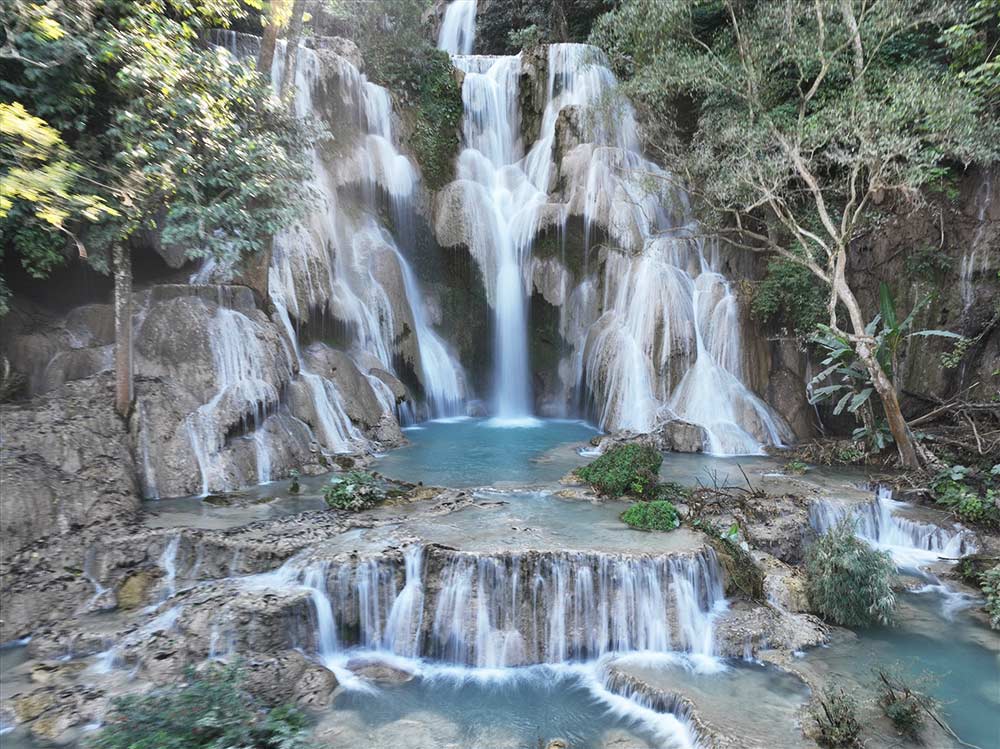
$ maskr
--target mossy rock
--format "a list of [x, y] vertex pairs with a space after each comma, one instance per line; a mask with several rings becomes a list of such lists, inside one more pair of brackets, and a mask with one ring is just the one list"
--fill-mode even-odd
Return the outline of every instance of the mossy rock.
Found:
[[633, 495], [638, 496], [651, 496], [657, 485], [658, 472], [662, 462], [662, 455], [655, 449], [647, 445], [630, 443], [617, 445], [588, 465], [578, 469], [575, 473], [602, 495], [613, 496]]
[[119, 609], [127, 610], [139, 608], [147, 603], [149, 592], [157, 578], [150, 570], [142, 570], [127, 577], [117, 591], [116, 595]]

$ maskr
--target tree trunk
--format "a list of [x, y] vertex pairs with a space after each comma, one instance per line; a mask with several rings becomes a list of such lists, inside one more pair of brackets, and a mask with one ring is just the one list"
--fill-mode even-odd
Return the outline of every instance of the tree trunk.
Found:
[[283, 98], [287, 96], [289, 100], [293, 100], [293, 94], [297, 63], [297, 55], [302, 29], [306, 0], [294, 0], [289, 26], [285, 56], [285, 63], [279, 92], [279, 96]]
[[258, 60], [258, 69], [265, 77], [270, 78], [279, 28], [278, 20], [276, 15], [277, 9], [277, 0], [273, 0], [264, 5], [264, 17], [266, 21], [263, 29], [260, 52]]
[[857, 300], [846, 281], [846, 250], [842, 247], [837, 255], [832, 281], [833, 288], [838, 298], [844, 303], [849, 315], [856, 340], [854, 344], [855, 351], [865, 366], [871, 378], [871, 382], [883, 405], [889, 428], [897, 447], [902, 464], [906, 467], [917, 468], [920, 464], [910, 431], [902, 414], [895, 387], [878, 361], [871, 337], [865, 332], [865, 324]]
[[113, 247], [114, 303], [115, 337], [115, 368], [116, 376], [115, 409], [123, 417], [127, 417], [131, 409], [133, 397], [132, 358], [132, 323], [131, 306], [132, 276], [130, 250], [122, 243], [118, 243]]

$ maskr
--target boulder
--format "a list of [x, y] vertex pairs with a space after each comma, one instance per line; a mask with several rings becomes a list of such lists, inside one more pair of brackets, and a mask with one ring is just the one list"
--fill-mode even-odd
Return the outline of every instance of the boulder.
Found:
[[695, 453], [702, 452], [707, 440], [707, 436], [703, 427], [683, 420], [672, 420], [666, 422], [657, 428], [653, 434], [661, 449], [684, 453]]

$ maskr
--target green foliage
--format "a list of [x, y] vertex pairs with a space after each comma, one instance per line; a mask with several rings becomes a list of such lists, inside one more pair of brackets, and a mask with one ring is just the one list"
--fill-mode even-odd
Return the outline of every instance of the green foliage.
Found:
[[204, 44], [199, 36], [209, 27], [226, 26], [246, 15], [243, 0], [145, 0], [130, 3], [81, 1], [62, 3], [12, 3], [14, 24], [9, 40], [16, 52], [1, 59], [3, 93], [14, 102], [3, 107], [4, 132], [10, 123], [19, 138], [4, 142], [2, 158], [4, 194], [0, 201], [0, 231], [6, 251], [14, 252], [32, 275], [44, 276], [61, 258], [66, 241], [102, 271], [112, 245], [145, 241], [143, 232], [153, 231], [163, 243], [181, 246], [189, 257], [214, 256], [226, 267], [246, 253], [261, 250], [269, 236], [298, 217], [311, 196], [303, 184], [309, 173], [305, 147], [314, 133], [273, 97], [267, 79], [220, 48]]
[[238, 666], [214, 668], [199, 675], [189, 669], [184, 682], [143, 694], [118, 698], [106, 725], [85, 744], [90, 749], [305, 749], [308, 724], [306, 717], [296, 709], [288, 707], [265, 709], [241, 689]]
[[387, 495], [386, 491], [372, 474], [364, 471], [351, 471], [333, 479], [324, 490], [324, 498], [328, 506], [335, 509], [355, 512], [370, 509], [385, 499]]
[[797, 460], [792, 460], [785, 464], [785, 470], [789, 473], [796, 475], [803, 475], [809, 468], [807, 463]]
[[950, 510], [962, 522], [1000, 528], [1000, 507], [998, 501], [1000, 490], [997, 486], [997, 478], [992, 472], [987, 473], [959, 465], [954, 465], [944, 469], [937, 474], [932, 484], [932, 492], [936, 503]]
[[633, 443], [616, 445], [587, 466], [579, 468], [576, 472], [579, 477], [593, 486], [600, 494], [608, 496], [620, 496], [628, 494], [641, 497], [648, 496], [656, 488], [658, 472], [662, 461], [662, 455], [652, 447]]
[[[877, 410], [871, 401], [875, 390], [869, 370], [858, 357], [850, 337], [821, 323], [811, 340], [825, 357], [822, 362], [825, 368], [811, 380], [810, 404], [835, 400], [834, 416], [846, 411], [854, 415], [863, 424], [854, 433], [854, 440], [864, 440], [878, 452], [893, 440], [887, 426], [881, 417], [881, 406]], [[894, 301], [886, 284], [881, 282], [879, 289], [880, 312], [865, 328], [866, 335], [873, 336], [875, 343], [875, 355], [882, 369], [893, 382], [898, 371], [898, 355], [904, 341], [914, 336], [937, 336], [962, 340], [959, 334], [942, 330], [922, 330], [909, 333], [919, 313], [929, 301], [929, 296], [917, 304], [901, 322], [896, 313]], [[824, 382], [832, 383], [818, 387], [814, 386]]]
[[[917, 691], [917, 687], [901, 675], [898, 668], [890, 669], [879, 667], [874, 670], [877, 681], [878, 704], [892, 723], [899, 734], [913, 741], [919, 741], [920, 735], [926, 723], [926, 718], [934, 713], [937, 707], [937, 703], [921, 691]], [[921, 681], [928, 681], [926, 675]]]
[[396, 99], [408, 128], [408, 144], [420, 166], [423, 177], [430, 188], [437, 189], [449, 181], [453, 172], [453, 162], [458, 150], [462, 108], [461, 90], [449, 57], [430, 42], [421, 18], [427, 4], [420, 0], [340, 0], [331, 10], [337, 21], [358, 45], [366, 61], [366, 74], [372, 81], [389, 89]]
[[523, 50], [530, 49], [539, 45], [542, 41], [542, 31], [536, 24], [532, 24], [520, 29], [510, 31], [508, 35], [509, 43], [512, 48], [519, 50]]
[[806, 336], [814, 332], [817, 326], [828, 317], [828, 304], [829, 292], [807, 268], [787, 260], [775, 260], [769, 263], [766, 276], [755, 289], [750, 310], [758, 320], [767, 323], [773, 322], [786, 325], [799, 336]]
[[846, 749], [860, 745], [861, 727], [857, 714], [858, 710], [857, 701], [843, 689], [832, 685], [825, 688], [815, 701], [810, 713], [818, 728], [817, 743], [830, 749]]
[[952, 57], [951, 65], [960, 81], [979, 93], [995, 107], [1000, 107], [1000, 21], [1000, 0], [975, 0], [968, 8], [967, 13], [961, 22], [947, 28], [941, 33], [941, 40], [946, 46]]
[[990, 624], [993, 629], [1000, 629], [1000, 565], [996, 565], [985, 572], [982, 576], [980, 585], [986, 599], [986, 610], [990, 617]]
[[666, 500], [638, 501], [621, 514], [622, 521], [634, 528], [652, 531], [671, 531], [680, 525], [680, 520], [675, 507], [672, 503]]
[[488, 54], [513, 54], [522, 49], [530, 48], [533, 44], [526, 44], [524, 34], [542, 43], [586, 41], [595, 19], [613, 6], [612, 0], [496, 0], [488, 3], [480, 3], [478, 7], [476, 45], [478, 52]]
[[810, 605], [825, 618], [844, 626], [865, 626], [875, 623], [887, 624], [891, 621], [895, 603], [895, 597], [891, 587], [895, 574], [895, 568], [889, 553], [875, 550], [854, 535], [854, 520], [846, 518], [818, 540], [808, 549], [806, 560], [807, 588]]
[[949, 255], [943, 249], [931, 244], [925, 244], [909, 252], [904, 259], [904, 267], [907, 275], [920, 280], [935, 281], [951, 270], [953, 262]]

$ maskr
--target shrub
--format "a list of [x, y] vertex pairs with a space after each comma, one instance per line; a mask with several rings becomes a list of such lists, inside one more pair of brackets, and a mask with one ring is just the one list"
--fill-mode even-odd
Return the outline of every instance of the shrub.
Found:
[[795, 475], [801, 475], [805, 474], [809, 466], [804, 462], [797, 460], [792, 460], [785, 464], [785, 470], [789, 473]]
[[669, 531], [679, 526], [680, 520], [675, 507], [671, 502], [664, 500], [636, 502], [620, 515], [622, 520], [631, 527], [646, 530]]
[[986, 610], [990, 617], [991, 628], [1000, 629], [1000, 565], [996, 565], [984, 573], [981, 578], [981, 588], [986, 598]]
[[857, 718], [857, 702], [841, 688], [831, 687], [826, 688], [817, 698], [811, 714], [819, 729], [816, 741], [822, 746], [832, 749], [839, 749], [858, 746], [861, 732], [861, 725]]
[[[874, 670], [877, 681], [878, 703], [899, 734], [914, 741], [918, 740], [928, 715], [934, 716], [937, 705], [936, 701], [914, 688], [899, 672], [898, 668], [888, 669], [879, 667]], [[929, 677], [925, 676], [920, 681], [927, 682]]]
[[895, 599], [891, 585], [896, 572], [890, 554], [873, 549], [854, 535], [854, 520], [847, 517], [809, 547], [806, 559], [807, 589], [810, 605], [825, 618], [843, 626], [866, 626], [877, 622], [885, 624], [891, 622]]
[[350, 471], [335, 479], [324, 490], [324, 498], [328, 506], [335, 509], [355, 512], [371, 508], [386, 498], [387, 493], [380, 485], [373, 475], [364, 471]]
[[992, 471], [988, 474], [959, 465], [953, 465], [939, 472], [932, 483], [933, 495], [936, 503], [949, 509], [962, 522], [1000, 527], [1000, 509], [997, 502], [997, 490], [993, 485], [995, 480]]
[[650, 495], [657, 485], [658, 472], [662, 461], [662, 455], [652, 447], [632, 443], [614, 446], [603, 455], [588, 465], [577, 470], [577, 475], [590, 484], [602, 495], [611, 496], [621, 496], [627, 494], [644, 497]]
[[752, 314], [759, 320], [766, 323], [772, 322], [786, 326], [802, 337], [812, 333], [818, 324], [828, 317], [828, 292], [816, 279], [808, 269], [787, 260], [776, 260], [769, 264], [766, 277], [756, 288], [751, 305]]
[[217, 667], [197, 676], [192, 669], [187, 672], [184, 682], [140, 695], [131, 695], [116, 699], [107, 725], [85, 744], [90, 749], [302, 749], [308, 746], [306, 739], [308, 722], [304, 714], [291, 707], [264, 708], [240, 688], [240, 674], [237, 665], [223, 668]]

